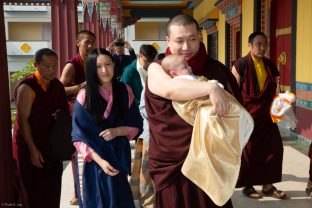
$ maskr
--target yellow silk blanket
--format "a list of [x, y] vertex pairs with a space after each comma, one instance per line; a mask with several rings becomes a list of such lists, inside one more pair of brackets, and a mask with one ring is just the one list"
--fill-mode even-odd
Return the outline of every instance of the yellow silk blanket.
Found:
[[[182, 168], [182, 173], [205, 192], [217, 206], [222, 206], [232, 197], [238, 177], [240, 168], [242, 150], [249, 138], [252, 132], [254, 123], [250, 115], [239, 103], [232, 95], [226, 92], [228, 98], [230, 103], [230, 109], [227, 115], [221, 117], [217, 116], [212, 112], [213, 108], [210, 100], [208, 96], [188, 101], [180, 102], [173, 101], [172, 104], [177, 113], [187, 122], [194, 126], [190, 148], [187, 156]], [[198, 81], [208, 81], [203, 77], [199, 77]]]

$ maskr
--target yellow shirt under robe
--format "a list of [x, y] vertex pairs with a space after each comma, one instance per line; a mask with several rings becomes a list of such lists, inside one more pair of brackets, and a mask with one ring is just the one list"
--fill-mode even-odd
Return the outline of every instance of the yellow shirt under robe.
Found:
[[255, 67], [256, 75], [257, 73], [258, 82], [260, 90], [260, 92], [263, 88], [267, 77], [267, 74], [262, 59], [259, 61], [252, 56], [252, 59]]

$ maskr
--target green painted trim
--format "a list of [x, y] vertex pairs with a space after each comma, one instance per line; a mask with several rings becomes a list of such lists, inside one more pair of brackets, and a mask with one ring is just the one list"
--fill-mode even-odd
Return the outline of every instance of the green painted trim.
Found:
[[278, 123], [279, 130], [283, 139], [283, 141], [290, 141], [297, 142], [295, 143], [304, 147], [309, 148], [309, 147], [312, 142], [311, 140], [302, 136], [291, 130], [290, 130], [283, 126], [279, 124]]
[[312, 84], [310, 83], [296, 82], [296, 89], [302, 89], [300, 90], [308, 91], [312, 92]]
[[297, 99], [296, 102], [296, 106], [304, 108], [311, 110], [312, 110], [312, 101], [305, 100], [301, 99]]

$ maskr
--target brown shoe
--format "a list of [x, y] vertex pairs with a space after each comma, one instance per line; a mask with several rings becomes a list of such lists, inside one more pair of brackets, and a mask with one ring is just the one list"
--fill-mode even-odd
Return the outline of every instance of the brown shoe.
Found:
[[275, 186], [272, 186], [270, 189], [266, 190], [262, 190], [262, 194], [266, 196], [272, 197], [278, 199], [286, 199], [287, 197], [285, 193], [285, 192], [282, 191], [277, 189]]
[[250, 186], [246, 187], [245, 186], [242, 190], [243, 194], [248, 197], [254, 199], [258, 199], [262, 198], [262, 195], [255, 190], [254, 187]]

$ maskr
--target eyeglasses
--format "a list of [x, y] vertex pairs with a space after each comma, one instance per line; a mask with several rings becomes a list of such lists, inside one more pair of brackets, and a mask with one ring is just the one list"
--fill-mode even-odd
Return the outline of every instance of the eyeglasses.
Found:
[[268, 46], [268, 43], [266, 42], [257, 42], [252, 44], [258, 47], [263, 47], [261, 46], [266, 47]]

